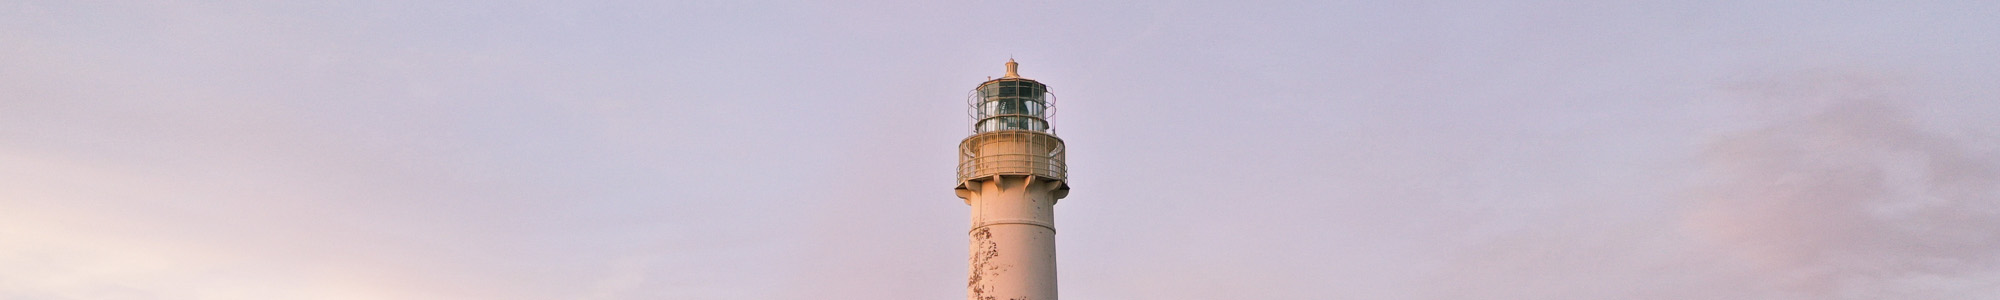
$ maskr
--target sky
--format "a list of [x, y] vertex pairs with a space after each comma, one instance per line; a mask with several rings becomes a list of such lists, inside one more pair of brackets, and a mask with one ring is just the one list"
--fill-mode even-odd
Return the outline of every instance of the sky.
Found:
[[0, 0], [0, 299], [952, 299], [964, 295], [968, 207], [953, 195], [956, 143], [971, 132], [964, 97], [1011, 58], [1056, 94], [1055, 133], [1067, 141], [1072, 193], [1057, 206], [1060, 292], [1072, 299], [1991, 299], [2000, 289], [2000, 110], [2000, 1], [1093, 1], [850, 2], [816, 1], [62, 1]]

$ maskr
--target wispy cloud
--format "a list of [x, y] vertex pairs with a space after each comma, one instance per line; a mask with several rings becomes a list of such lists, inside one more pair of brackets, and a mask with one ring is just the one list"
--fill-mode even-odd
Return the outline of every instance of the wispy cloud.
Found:
[[1797, 299], [1980, 299], [2000, 291], [2000, 230], [2000, 168], [2000, 157], [1962, 144], [1954, 137], [1928, 131], [1905, 112], [1914, 103], [1898, 97], [1895, 82], [1861, 73], [1804, 72], [1730, 85], [1727, 92], [1754, 128], [1720, 135], [1701, 152], [1691, 186], [1669, 210], [1583, 226], [1555, 225], [1529, 230], [1466, 249], [1439, 281], [1438, 298]]

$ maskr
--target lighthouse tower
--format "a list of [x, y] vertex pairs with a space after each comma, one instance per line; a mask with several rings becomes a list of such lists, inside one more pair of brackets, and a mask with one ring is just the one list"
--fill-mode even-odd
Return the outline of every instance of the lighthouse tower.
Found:
[[1004, 77], [980, 83], [969, 101], [973, 118], [973, 134], [960, 142], [956, 192], [971, 208], [969, 275], [967, 286], [969, 300], [1057, 300], [1057, 285], [1054, 236], [1055, 232], [1053, 205], [1068, 194], [1063, 140], [1051, 134], [1046, 117], [1051, 108], [1046, 85], [1017, 75], [1018, 64], [1009, 59]]

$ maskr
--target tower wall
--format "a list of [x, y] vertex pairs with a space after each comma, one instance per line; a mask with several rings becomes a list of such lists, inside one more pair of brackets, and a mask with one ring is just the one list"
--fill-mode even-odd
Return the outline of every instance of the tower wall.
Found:
[[972, 207], [970, 239], [970, 271], [967, 286], [969, 300], [1057, 299], [1053, 205], [1056, 201], [1053, 191], [1062, 184], [1055, 180], [1024, 175], [1005, 175], [971, 183], [976, 186], [966, 200]]

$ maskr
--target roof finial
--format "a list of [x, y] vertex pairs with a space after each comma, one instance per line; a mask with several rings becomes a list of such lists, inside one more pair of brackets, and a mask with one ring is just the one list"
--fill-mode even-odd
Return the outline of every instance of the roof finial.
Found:
[[1006, 73], [1002, 78], [1020, 78], [1017, 71], [1018, 67], [1018, 63], [1016, 63], [1010, 56], [1010, 60], [1006, 64]]

